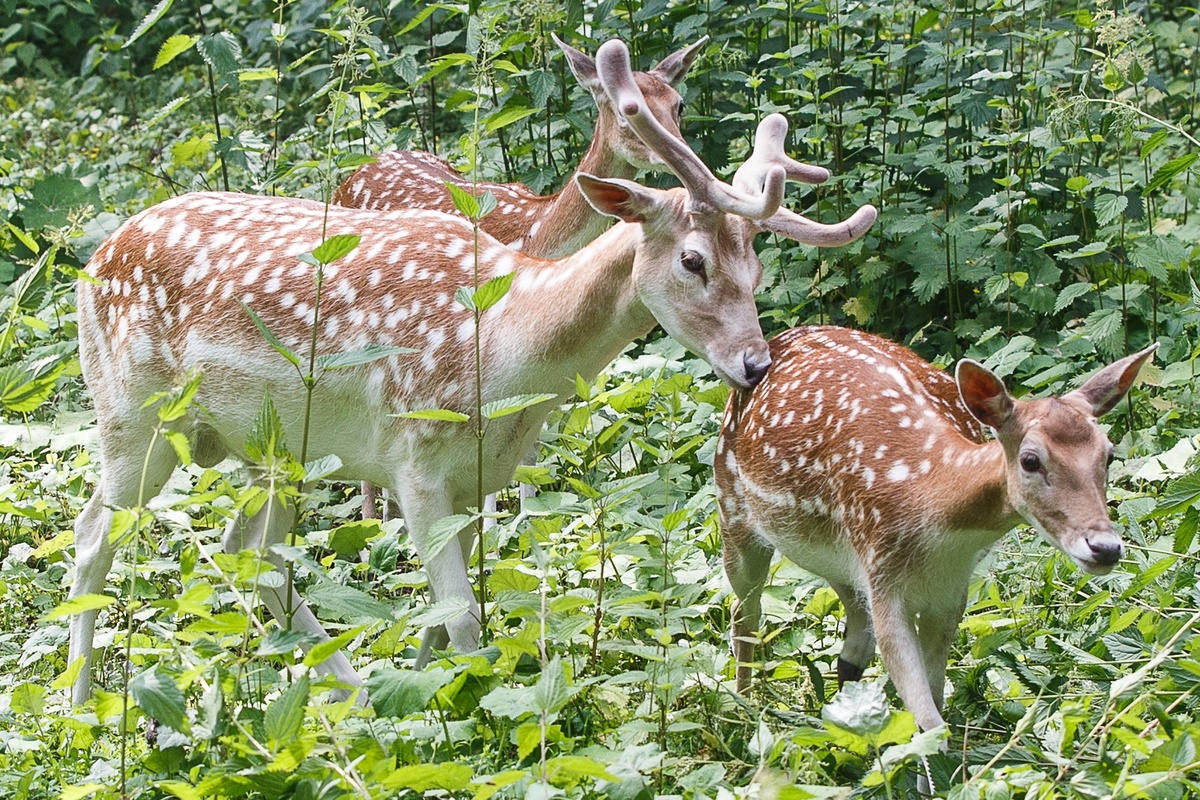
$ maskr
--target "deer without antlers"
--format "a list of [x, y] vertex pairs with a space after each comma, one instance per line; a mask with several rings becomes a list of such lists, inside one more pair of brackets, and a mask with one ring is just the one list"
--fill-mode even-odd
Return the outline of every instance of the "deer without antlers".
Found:
[[[481, 330], [482, 402], [531, 393], [569, 394], [576, 375], [595, 376], [622, 348], [657, 325], [711, 363], [719, 377], [736, 387], [751, 388], [770, 365], [753, 298], [762, 270], [750, 244], [758, 231], [780, 215], [784, 173], [763, 147], [742, 166], [744, 190], [692, 173], [683, 189], [655, 190], [624, 180], [577, 176], [581, 191], [598, 210], [623, 220], [589, 246], [557, 263], [524, 256], [482, 233], [477, 242], [467, 221], [435, 212], [381, 212], [331, 207], [303, 200], [210, 193], [188, 194], [133, 216], [97, 249], [86, 268], [92, 279], [78, 284], [80, 359], [96, 405], [102, 469], [98, 487], [76, 523], [76, 564], [71, 598], [101, 591], [115, 552], [108, 535], [115, 508], [141, 506], [162, 488], [177, 462], [174, 450], [153, 434], [158, 420], [145, 401], [197, 371], [203, 375], [190, 416], [173, 425], [204, 445], [207, 463], [229, 454], [247, 459], [246, 444], [265, 391], [272, 398], [289, 441], [297, 442], [304, 417], [304, 389], [295, 372], [259, 333], [237, 301], [253, 309], [279, 339], [297, 350], [314, 335], [319, 354], [374, 344], [417, 347], [419, 355], [400, 355], [322, 376], [313, 395], [308, 457], [339, 456], [337, 479], [367, 480], [395, 490], [435, 600], [462, 602], [464, 615], [424, 635], [419, 663], [449, 640], [460, 653], [477, 649], [481, 618], [466, 570], [473, 544], [469, 529], [436, 553], [427, 539], [435, 523], [473, 504], [476, 438], [467, 426], [400, 418], [395, 413], [424, 408], [474, 409], [472, 315], [452, 299], [477, 269], [482, 276], [516, 273], [509, 293], [485, 314]], [[506, 485], [549, 412], [544, 404], [490, 422], [483, 461], [487, 492]], [[253, 546], [279, 565], [270, 547], [284, 538], [296, 511], [289, 501], [273, 495], [256, 515], [231, 519], [222, 544], [231, 551]], [[326, 235], [354, 233], [363, 237], [356, 251], [325, 268], [319, 319], [313, 308], [313, 267], [298, 257], [319, 244], [323, 218]], [[88, 697], [96, 611], [86, 611], [71, 620], [70, 663], [85, 662], [73, 691], [77, 703]], [[292, 606], [292, 626], [319, 639], [327, 634], [301, 598], [264, 585], [263, 600], [277, 620]], [[360, 681], [343, 652], [322, 665], [350, 686]]]
[[[970, 574], [980, 555], [1016, 523], [1027, 522], [1089, 574], [1107, 574], [1122, 556], [1122, 544], [1109, 519], [1105, 493], [1106, 471], [1112, 448], [1096, 420], [1124, 397], [1155, 345], [1113, 363], [1061, 398], [1015, 400], [996, 376], [974, 361], [960, 360], [955, 379], [919, 358], [910, 350], [873, 335], [832, 327], [804, 327], [789, 330], [771, 342], [773, 365], [762, 383], [728, 404], [715, 462], [726, 571], [736, 596], [731, 633], [739, 691], [747, 690], [761, 610], [760, 601], [774, 551], [829, 581], [845, 608], [846, 634], [838, 665], [839, 682], [858, 679], [879, 645], [884, 664], [903, 701], [923, 730], [942, 724], [943, 685], [949, 649], [963, 613]], [[995, 431], [996, 440], [986, 441], [981, 425]]]

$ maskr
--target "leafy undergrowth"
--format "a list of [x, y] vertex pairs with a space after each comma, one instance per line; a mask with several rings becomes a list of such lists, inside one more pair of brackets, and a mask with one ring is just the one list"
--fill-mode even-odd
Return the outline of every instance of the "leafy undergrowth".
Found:
[[[728, 643], [730, 592], [723, 578], [710, 467], [725, 389], [669, 339], [638, 346], [551, 418], [538, 464], [517, 476], [541, 490], [523, 509], [509, 496], [483, 550], [488, 636], [482, 652], [412, 668], [421, 629], [462, 612], [432, 604], [401, 521], [361, 523], [356, 488], [319, 483], [306, 496], [297, 547], [282, 548], [303, 594], [367, 680], [371, 709], [341, 699], [314, 667], [333, 651], [262, 617], [253, 598], [262, 586], [285, 580], [250, 553], [222, 554], [219, 538], [234, 509], [259, 501], [238, 464], [184, 468], [144, 516], [123, 514], [122, 547], [105, 597], [64, 603], [74, 564], [72, 525], [97, 479], [94, 416], [78, 372], [73, 282], [92, 249], [129, 214], [183, 190], [220, 187], [320, 197], [364, 154], [389, 146], [437, 147], [460, 164], [546, 189], [585, 148], [591, 107], [547, 44], [545, 32], [581, 29], [582, 6], [529, 2], [505, 22], [501, 3], [473, 9], [398, 2], [379, 20], [376, 9], [315, 2], [116, 7], [44, 0], [0, 5], [0, 189], [0, 452], [0, 797], [439, 797], [765, 798], [912, 796], [924, 771], [938, 796], [961, 798], [1178, 798], [1196, 795], [1199, 658], [1196, 534], [1200, 518], [1197, 241], [1194, 120], [1200, 45], [1196, 12], [1152, 3], [1144, 20], [1079, 3], [837, 5], [606, 3], [592, 13], [594, 43], [619, 34], [645, 63], [707, 33], [714, 39], [687, 81], [684, 131], [708, 163], [723, 167], [744, 159], [753, 121], [770, 110], [788, 114], [800, 156], [832, 167], [837, 178], [805, 201], [805, 211], [827, 221], [866, 201], [881, 207], [880, 223], [862, 243], [828, 253], [764, 239], [763, 328], [828, 320], [883, 332], [943, 364], [965, 354], [987, 362], [1021, 394], [1061, 393], [1099, 362], [1154, 340], [1162, 346], [1133, 402], [1106, 418], [1116, 449], [1109, 500], [1129, 550], [1112, 575], [1087, 578], [1026, 530], [1006, 537], [978, 572], [947, 677], [946, 730], [919, 734], [875, 663], [864, 682], [836, 691], [841, 611], [833, 591], [792, 564], [778, 563], [764, 600], [766, 649], [751, 693], [734, 694]], [[100, 609], [95, 701], [76, 709], [66, 698], [78, 667], [66, 663], [68, 619], [89, 605]]]

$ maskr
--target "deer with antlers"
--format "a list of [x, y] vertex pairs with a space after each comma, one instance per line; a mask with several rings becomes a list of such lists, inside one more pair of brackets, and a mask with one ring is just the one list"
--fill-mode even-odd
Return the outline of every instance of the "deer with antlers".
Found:
[[[203, 446], [192, 450], [208, 464], [228, 454], [249, 459], [246, 446], [265, 394], [272, 398], [288, 442], [297, 445], [306, 412], [304, 386], [289, 363], [266, 341], [239, 303], [251, 308], [280, 341], [297, 350], [311, 340], [322, 355], [375, 344], [418, 349], [321, 376], [312, 395], [307, 457], [338, 456], [337, 479], [367, 480], [396, 491], [434, 600], [462, 603], [463, 615], [425, 633], [418, 662], [450, 641], [460, 653], [478, 648], [481, 614], [466, 571], [474, 541], [468, 528], [435, 552], [428, 540], [436, 522], [473, 505], [477, 440], [471, 426], [396, 416], [401, 412], [429, 408], [474, 410], [475, 330], [472, 314], [453, 300], [457, 289], [474, 278], [514, 273], [510, 291], [484, 314], [479, 332], [483, 402], [532, 393], [571, 394], [576, 375], [595, 376], [622, 348], [657, 325], [711, 363], [719, 378], [745, 390], [755, 386], [771, 363], [753, 299], [762, 268], [750, 244], [759, 230], [784, 230], [803, 242], [840, 243], [861, 236], [876, 216], [868, 206], [843, 223], [825, 226], [779, 207], [791, 161], [784, 153], [780, 119], [769, 118], [759, 130], [760, 141], [731, 186], [718, 180], [691, 154], [690, 169], [678, 169], [685, 188], [657, 191], [623, 179], [575, 178], [590, 204], [622, 221], [573, 256], [556, 261], [531, 258], [479, 234], [462, 218], [426, 211], [383, 212], [331, 207], [304, 200], [219, 193], [186, 194], [132, 217], [95, 251], [77, 288], [81, 365], [95, 402], [102, 470], [96, 491], [76, 522], [76, 559], [71, 598], [100, 592], [115, 555], [109, 535], [114, 509], [141, 506], [160, 490], [177, 464], [176, 452], [154, 433], [159, 422], [146, 401], [198, 372], [203, 375], [188, 417], [170, 424]], [[600, 78], [641, 137], [670, 163], [680, 155], [671, 138], [652, 118], [630, 70], [628, 52], [620, 42], [608, 42], [597, 55]], [[483, 448], [484, 488], [491, 492], [506, 484], [549, 413], [546, 403], [490, 422]], [[278, 566], [282, 560], [269, 548], [283, 540], [297, 511], [289, 500], [274, 494], [257, 513], [231, 519], [222, 544], [229, 551], [256, 548]], [[327, 633], [300, 597], [264, 583], [261, 597], [273, 615], [320, 640]], [[71, 618], [70, 662], [84, 661], [73, 695], [78, 703], [88, 697], [96, 610]], [[314, 266], [302, 256], [318, 245], [324, 235], [358, 234], [362, 241], [352, 253], [324, 268], [319, 316], [314, 297]], [[361, 681], [340, 651], [321, 666], [350, 686]]]
[[798, 327], [771, 340], [772, 367], [757, 387], [730, 398], [714, 462], [726, 571], [736, 597], [731, 634], [738, 691], [748, 690], [761, 612], [760, 601], [774, 551], [830, 582], [845, 610], [845, 640], [838, 664], [839, 683], [860, 678], [878, 643], [883, 662], [902, 700], [925, 731], [941, 724], [946, 659], [965, 606], [969, 577], [980, 555], [1014, 525], [1026, 522], [1089, 574], [1107, 574], [1120, 559], [1124, 548], [1108, 517], [1105, 486], [1112, 447], [1095, 420], [1119, 403], [1156, 347], [1152, 346], [1101, 369], [1077, 389], [1057, 398], [1016, 400], [995, 375], [973, 360], [960, 360], [953, 378], [903, 347], [873, 335], [834, 327]]
[[[592, 141], [577, 168], [558, 193], [537, 196], [521, 184], [473, 183], [440, 157], [420, 151], [384, 151], [376, 162], [362, 166], [342, 183], [330, 201], [338, 205], [384, 210], [420, 208], [458, 214], [445, 185], [451, 183], [472, 192], [491, 191], [497, 207], [480, 221], [481, 228], [505, 244], [533, 256], [552, 259], [570, 255], [594, 239], [611, 224], [612, 218], [596, 210], [586, 199], [573, 177], [582, 173], [604, 178], [633, 178], [639, 169], [665, 169], [662, 158], [644, 143], [622, 115], [617, 112], [600, 81], [595, 59], [552, 35], [578, 82], [591, 94], [598, 112]], [[649, 71], [632, 73], [650, 114], [658, 121], [665, 132], [684, 145], [679, 128], [682, 99], [677, 89], [709, 38], [705, 35], [699, 41], [666, 57]], [[789, 178], [816, 185], [829, 179], [829, 170], [796, 162], [789, 163]], [[363, 483], [363, 516], [375, 516], [375, 486]], [[495, 495], [488, 497], [488, 510], [495, 511]]]

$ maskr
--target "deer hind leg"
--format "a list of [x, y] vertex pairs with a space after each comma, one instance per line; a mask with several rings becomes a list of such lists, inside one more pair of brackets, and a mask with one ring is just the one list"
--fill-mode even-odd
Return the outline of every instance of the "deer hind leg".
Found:
[[844, 683], [860, 680], [875, 653], [876, 645], [870, 610], [865, 596], [855, 587], [844, 584], [831, 582], [831, 586], [840, 598], [845, 612], [845, 636], [843, 646], [838, 660], [837, 671], [839, 689]]
[[[249, 516], [239, 513], [232, 518], [227, 526], [222, 543], [225, 552], [234, 553], [249, 549], [256, 550], [282, 574], [286, 574], [287, 566], [283, 558], [270, 551], [271, 547], [284, 541], [295, 520], [296, 508], [293, 502], [273, 494], [256, 514]], [[300, 595], [293, 589], [289, 600], [286, 587], [260, 585], [260, 598], [274, 619], [282, 626], [288, 626], [290, 612], [290, 627], [317, 637], [321, 642], [329, 639], [328, 633]], [[319, 666], [320, 671], [332, 674], [340, 681], [354, 687], [361, 686], [361, 679], [351, 665], [345, 653], [339, 650]], [[264, 482], [254, 478], [252, 484], [267, 488]], [[360, 702], [366, 703], [365, 692], [359, 695]]]
[[[75, 572], [69, 595], [71, 599], [101, 592], [115, 556], [115, 544], [111, 537], [114, 509], [142, 506], [160, 491], [178, 462], [175, 453], [166, 441], [152, 436], [153, 423], [135, 424], [102, 424], [101, 433], [103, 463], [101, 476], [95, 492], [75, 522]], [[83, 667], [73, 687], [72, 697], [75, 704], [83, 704], [91, 694], [91, 668], [97, 610], [90, 610], [71, 617], [68, 664], [83, 658]]]
[[732, 605], [731, 647], [736, 665], [736, 689], [740, 694], [748, 691], [753, 673], [754, 651], [759, 638], [758, 633], [761, 616], [761, 595], [767, 581], [774, 549], [763, 544], [750, 532], [734, 530], [727, 524], [723, 537], [723, 553], [725, 570], [736, 598]]

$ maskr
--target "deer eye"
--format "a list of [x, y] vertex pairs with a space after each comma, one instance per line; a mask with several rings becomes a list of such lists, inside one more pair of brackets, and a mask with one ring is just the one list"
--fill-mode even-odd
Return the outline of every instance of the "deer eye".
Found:
[[694, 251], [688, 250], [684, 250], [680, 256], [680, 260], [684, 269], [701, 277], [705, 277], [705, 260], [702, 255]]
[[1041, 470], [1042, 466], [1041, 460], [1037, 454], [1030, 452], [1023, 452], [1019, 458], [1020, 464], [1023, 470], [1029, 473], [1035, 473]]

